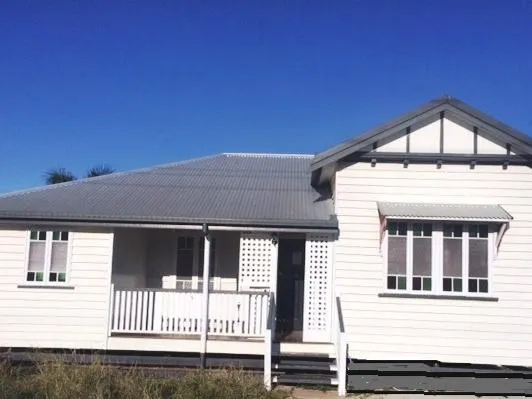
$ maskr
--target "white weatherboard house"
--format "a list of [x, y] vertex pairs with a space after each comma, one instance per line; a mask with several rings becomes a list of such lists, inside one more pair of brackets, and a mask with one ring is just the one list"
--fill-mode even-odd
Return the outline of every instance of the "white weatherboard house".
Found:
[[455, 363], [532, 366], [532, 139], [455, 98], [446, 97], [434, 101], [383, 126], [317, 155], [226, 154], [7, 194], [0, 197], [0, 347], [152, 352], [201, 354], [202, 362], [211, 355], [254, 356], [263, 360], [265, 384], [282, 380], [275, 358], [286, 353], [332, 357], [333, 382], [345, 394], [347, 364], [365, 360], [394, 361], [434, 360]]

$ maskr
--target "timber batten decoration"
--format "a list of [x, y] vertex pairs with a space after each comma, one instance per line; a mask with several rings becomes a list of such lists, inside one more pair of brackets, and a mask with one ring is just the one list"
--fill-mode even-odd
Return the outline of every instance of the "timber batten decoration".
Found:
[[240, 244], [240, 262], [239, 285], [240, 290], [255, 290], [259, 289], [266, 290], [271, 290], [273, 279], [273, 275], [272, 271], [274, 263], [277, 264], [277, 246], [273, 243], [271, 234], [265, 233], [241, 233]]
[[330, 342], [331, 298], [332, 264], [331, 260], [332, 250], [332, 241], [333, 237], [329, 235], [308, 234], [306, 243], [305, 272], [304, 330], [303, 339], [307, 342]]

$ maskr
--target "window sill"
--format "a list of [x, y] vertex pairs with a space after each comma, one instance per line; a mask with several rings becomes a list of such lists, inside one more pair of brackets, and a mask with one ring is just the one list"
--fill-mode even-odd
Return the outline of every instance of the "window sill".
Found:
[[425, 294], [390, 292], [378, 293], [378, 297], [389, 298], [413, 298], [432, 299], [455, 300], [478, 301], [484, 301], [497, 302], [500, 298], [489, 296], [460, 295], [431, 294]]
[[28, 283], [25, 283], [17, 285], [17, 288], [24, 288], [51, 289], [57, 289], [74, 290], [75, 287], [71, 285], [61, 284], [53, 284], [45, 283], [47, 284], [40, 283], [42, 284]]

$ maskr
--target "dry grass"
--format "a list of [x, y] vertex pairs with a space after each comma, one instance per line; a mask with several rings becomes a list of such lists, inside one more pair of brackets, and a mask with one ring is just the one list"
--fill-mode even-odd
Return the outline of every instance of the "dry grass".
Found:
[[36, 363], [33, 367], [16, 367], [4, 362], [0, 364], [0, 398], [35, 399], [152, 399], [158, 398], [201, 399], [217, 398], [222, 399], [279, 399], [291, 397], [287, 391], [275, 391], [269, 392], [264, 389], [261, 378], [238, 369], [201, 370], [189, 372], [179, 379], [167, 378], [151, 378], [144, 375], [141, 370], [136, 368], [120, 369], [103, 365], [97, 362], [90, 365], [70, 365], [58, 360], [49, 362]]

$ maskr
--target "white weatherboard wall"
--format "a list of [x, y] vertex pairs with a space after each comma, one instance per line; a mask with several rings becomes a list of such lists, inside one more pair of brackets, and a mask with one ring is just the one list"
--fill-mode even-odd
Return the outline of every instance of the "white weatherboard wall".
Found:
[[[443, 153], [450, 154], [474, 154], [474, 126], [451, 115], [449, 115], [443, 119]], [[412, 126], [410, 137], [410, 152], [425, 153], [440, 153], [440, 136], [441, 122], [439, 116], [435, 116], [430, 119], [416, 125]], [[478, 154], [506, 154], [507, 150], [505, 144], [498, 144], [483, 137], [483, 133], [480, 129], [477, 138], [477, 150]], [[388, 142], [379, 144], [375, 151], [378, 152], [396, 152], [401, 153], [406, 152], [407, 148], [406, 134], [400, 137]]]
[[28, 231], [0, 229], [0, 347], [66, 348], [71, 349], [106, 349], [110, 278], [112, 257], [113, 233], [89, 233], [79, 232], [71, 233], [72, 251], [68, 285], [74, 289], [48, 288], [19, 288], [18, 285], [25, 283], [25, 268]]
[[[336, 293], [341, 295], [345, 323], [349, 338], [349, 355], [354, 358], [382, 360], [420, 360], [427, 359], [454, 362], [521, 365], [532, 365], [532, 170], [526, 167], [512, 166], [505, 170], [500, 166], [477, 166], [474, 170], [467, 165], [444, 165], [438, 170], [435, 165], [420, 165], [376, 164], [360, 163], [338, 169], [335, 184], [335, 206], [339, 221], [340, 237], [334, 247]], [[386, 266], [379, 250], [379, 220], [376, 201], [443, 203], [500, 204], [514, 217], [502, 241], [498, 255], [493, 264], [492, 295], [499, 298], [499, 302], [466, 301], [462, 300], [401, 298], [382, 298], [377, 295], [384, 291]]]

